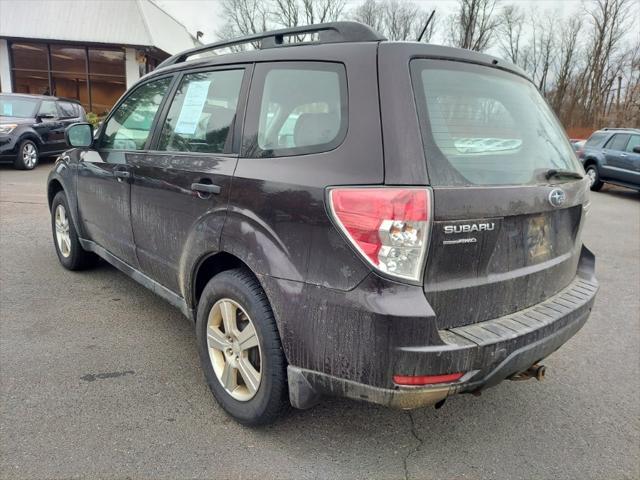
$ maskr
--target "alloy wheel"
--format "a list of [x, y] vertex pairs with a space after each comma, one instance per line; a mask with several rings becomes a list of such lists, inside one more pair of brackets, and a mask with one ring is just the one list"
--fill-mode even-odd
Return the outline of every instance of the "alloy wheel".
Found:
[[69, 220], [65, 208], [62, 204], [58, 204], [55, 210], [55, 232], [58, 249], [63, 257], [68, 258], [71, 254], [71, 246], [69, 226]]
[[31, 143], [27, 143], [23, 146], [22, 153], [23, 162], [26, 167], [30, 169], [36, 166], [37, 158], [37, 151], [35, 146]]
[[586, 173], [589, 178], [590, 187], [593, 186], [596, 180], [596, 172], [593, 168], [589, 168]]
[[259, 339], [254, 325], [247, 313], [237, 302], [228, 298], [223, 298], [215, 303], [209, 313], [207, 324], [207, 343], [210, 360], [215, 374], [220, 383], [228, 394], [238, 401], [247, 401], [255, 396], [262, 380], [262, 359]]

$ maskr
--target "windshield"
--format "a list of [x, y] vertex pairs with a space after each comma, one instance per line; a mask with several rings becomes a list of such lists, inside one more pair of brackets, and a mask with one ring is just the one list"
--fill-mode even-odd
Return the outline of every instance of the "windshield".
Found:
[[35, 115], [35, 110], [38, 104], [38, 100], [30, 98], [11, 96], [4, 96], [0, 96], [0, 116], [5, 116], [25, 118], [31, 118]]
[[581, 168], [563, 130], [552, 112], [533, 84], [519, 76], [496, 69], [461, 62], [416, 59], [411, 62], [411, 71], [431, 184], [436, 185], [504, 185], [533, 184], [546, 181], [545, 172], [550, 169], [575, 171], [581, 173]]

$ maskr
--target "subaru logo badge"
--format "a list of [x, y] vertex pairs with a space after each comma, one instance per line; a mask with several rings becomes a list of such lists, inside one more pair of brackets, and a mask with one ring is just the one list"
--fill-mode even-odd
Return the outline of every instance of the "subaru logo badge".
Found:
[[562, 189], [556, 188], [551, 191], [548, 198], [552, 206], [556, 207], [560, 207], [565, 203], [566, 199], [566, 194]]

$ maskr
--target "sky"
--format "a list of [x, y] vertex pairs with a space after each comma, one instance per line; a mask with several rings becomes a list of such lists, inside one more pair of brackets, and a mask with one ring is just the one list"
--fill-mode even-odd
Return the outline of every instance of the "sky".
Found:
[[[205, 34], [203, 38], [203, 43], [210, 43], [218, 39], [216, 33], [224, 23], [222, 16], [220, 0], [153, 0], [171, 15], [185, 25], [194, 36], [196, 31], [201, 31]], [[519, 4], [528, 9], [534, 9], [561, 17], [567, 17], [579, 11], [582, 7], [583, 0], [502, 0], [503, 4], [512, 3]], [[412, 2], [427, 10], [436, 9], [436, 16], [444, 17], [453, 11], [458, 4], [458, 0], [418, 0]], [[361, 0], [347, 0], [347, 11], [362, 3]]]

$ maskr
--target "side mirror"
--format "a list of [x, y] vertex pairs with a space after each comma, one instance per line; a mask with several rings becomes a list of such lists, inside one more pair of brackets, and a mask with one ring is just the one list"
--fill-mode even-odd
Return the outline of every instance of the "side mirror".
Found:
[[636, 153], [640, 154], [640, 145], [638, 145], [633, 148], [633, 152]]
[[49, 113], [44, 113], [46, 114], [38, 114], [37, 117], [40, 121], [45, 120], [54, 119], [55, 117], [54, 115]]
[[91, 146], [93, 142], [93, 128], [91, 124], [87, 123], [76, 123], [69, 126], [65, 131], [65, 139], [67, 144], [71, 147], [85, 148]]

